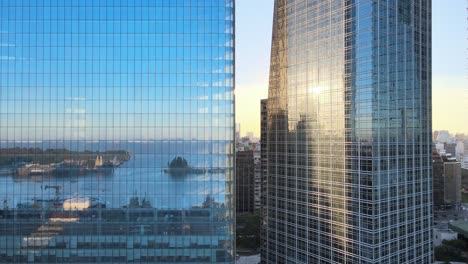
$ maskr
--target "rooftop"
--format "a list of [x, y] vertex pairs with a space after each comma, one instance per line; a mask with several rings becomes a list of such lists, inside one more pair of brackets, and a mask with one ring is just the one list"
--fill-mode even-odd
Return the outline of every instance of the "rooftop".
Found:
[[453, 231], [463, 235], [466, 238], [468, 238], [468, 221], [454, 221], [448, 223], [449, 228]]

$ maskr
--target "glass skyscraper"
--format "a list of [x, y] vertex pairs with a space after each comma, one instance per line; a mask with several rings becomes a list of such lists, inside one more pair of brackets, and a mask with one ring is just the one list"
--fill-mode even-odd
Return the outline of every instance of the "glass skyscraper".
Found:
[[262, 263], [432, 263], [431, 225], [432, 221], [431, 144], [431, 0], [388, 0], [275, 0], [268, 107], [267, 178]]
[[234, 0], [115, 0], [101, 1], [79, 0], [1, 0], [0, 5], [0, 200], [0, 262], [11, 263], [190, 263], [232, 263], [234, 252], [234, 41]]

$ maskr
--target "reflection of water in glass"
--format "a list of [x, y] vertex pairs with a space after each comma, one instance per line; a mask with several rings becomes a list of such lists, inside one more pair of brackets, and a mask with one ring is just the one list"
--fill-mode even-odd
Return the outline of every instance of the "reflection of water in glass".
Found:
[[[60, 186], [59, 198], [64, 199], [78, 196], [92, 198], [98, 198], [99, 203], [105, 203], [107, 207], [117, 208], [128, 205], [130, 198], [136, 196], [141, 200], [145, 198], [156, 208], [168, 208], [175, 209], [201, 205], [208, 195], [214, 198], [217, 202], [224, 203], [225, 183], [225, 174], [195, 174], [180, 176], [173, 176], [163, 172], [171, 158], [171, 155], [148, 154], [133, 154], [131, 160], [116, 168], [113, 175], [90, 174], [82, 176], [64, 177], [37, 177], [20, 178], [16, 176], [0, 176], [0, 200], [6, 199], [9, 207], [15, 207], [19, 203], [32, 203], [33, 199], [52, 200], [57, 198], [55, 189], [49, 188], [45, 190], [45, 186]], [[184, 156], [191, 166], [203, 168], [211, 166], [218, 166], [217, 155], [192, 155], [188, 154]]]

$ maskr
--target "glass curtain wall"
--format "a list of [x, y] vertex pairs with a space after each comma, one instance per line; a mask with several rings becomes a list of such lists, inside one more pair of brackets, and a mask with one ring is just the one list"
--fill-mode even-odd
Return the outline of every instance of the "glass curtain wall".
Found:
[[274, 10], [268, 110], [267, 174], [262, 256], [263, 263], [432, 263], [431, 116], [431, 1], [341, 0], [276, 0]]
[[234, 252], [234, 159], [234, 0], [170, 0], [106, 1], [2, 0], [0, 4], [0, 200], [0, 262], [11, 263], [154, 263], [173, 262], [232, 263]]

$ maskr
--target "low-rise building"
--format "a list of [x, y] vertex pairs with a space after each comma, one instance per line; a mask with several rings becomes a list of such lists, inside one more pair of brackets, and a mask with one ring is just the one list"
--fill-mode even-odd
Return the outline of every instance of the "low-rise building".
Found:
[[458, 238], [458, 234], [455, 232], [447, 228], [444, 229], [434, 228], [433, 233], [433, 243], [434, 247], [436, 247], [442, 245], [442, 241], [445, 240], [453, 240]]

